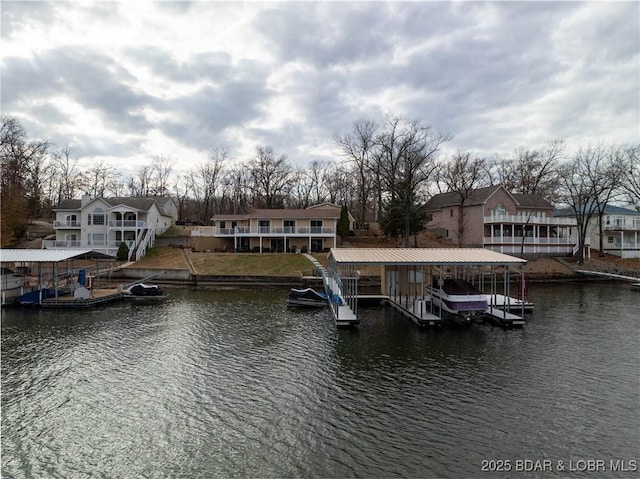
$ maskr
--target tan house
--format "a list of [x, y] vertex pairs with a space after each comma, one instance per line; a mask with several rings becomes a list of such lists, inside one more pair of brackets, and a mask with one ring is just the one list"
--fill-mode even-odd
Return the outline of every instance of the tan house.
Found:
[[455, 245], [470, 247], [482, 247], [499, 252], [519, 256], [560, 255], [572, 255], [577, 242], [577, 224], [575, 219], [554, 217], [554, 207], [540, 195], [528, 195], [511, 193], [500, 185], [473, 190], [468, 198], [460, 206], [460, 196], [456, 193], [445, 193], [436, 195], [429, 200], [425, 206], [427, 217], [425, 227], [439, 236]]
[[[254, 209], [245, 214], [217, 214], [212, 217], [213, 226], [194, 228], [192, 232], [192, 244], [195, 250], [231, 251], [242, 252], [314, 252], [325, 251], [337, 245], [337, 227], [341, 209], [339, 205], [325, 203], [304, 209]], [[350, 215], [350, 230], [353, 224], [353, 219]]]

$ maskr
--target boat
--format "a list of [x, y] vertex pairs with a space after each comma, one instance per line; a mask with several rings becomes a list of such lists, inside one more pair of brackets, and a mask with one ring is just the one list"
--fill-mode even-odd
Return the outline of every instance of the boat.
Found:
[[123, 289], [123, 298], [141, 302], [151, 302], [160, 301], [166, 298], [166, 293], [158, 286], [141, 283], [137, 283]]
[[[489, 305], [501, 310], [505, 308], [505, 305], [508, 298], [509, 309], [514, 312], [518, 312], [522, 310], [523, 305], [523, 301], [521, 299], [510, 297], [505, 296], [501, 294], [494, 294], [496, 295], [486, 294], [486, 298]], [[532, 313], [534, 309], [534, 303], [526, 300], [524, 302], [524, 313]]]
[[26, 276], [22, 274], [17, 273], [10, 269], [3, 266], [0, 270], [1, 275], [0, 284], [0, 289], [3, 291], [8, 291], [13, 289], [17, 289], [25, 286], [26, 280]]
[[287, 299], [287, 304], [291, 306], [314, 307], [322, 307], [327, 306], [328, 302], [326, 295], [322, 292], [318, 292], [311, 288], [298, 289], [292, 288], [289, 293]]
[[459, 279], [448, 279], [440, 280], [434, 277], [434, 283], [430, 290], [431, 296], [435, 305], [452, 314], [468, 316], [480, 313], [485, 313], [488, 308], [487, 296], [473, 285], [465, 280]]
[[631, 284], [631, 288], [635, 290], [640, 291], [640, 282], [638, 283], [633, 283]]

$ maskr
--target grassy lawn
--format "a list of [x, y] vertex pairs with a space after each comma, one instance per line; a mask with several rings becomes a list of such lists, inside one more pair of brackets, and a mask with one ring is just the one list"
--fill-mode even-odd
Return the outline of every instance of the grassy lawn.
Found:
[[[304, 256], [300, 254], [238, 253], [188, 253], [198, 274], [207, 275], [242, 276], [288, 276], [311, 275], [314, 265]], [[178, 248], [163, 247], [150, 249], [143, 259], [137, 262], [134, 267], [157, 269], [188, 269], [183, 256], [182, 251]], [[314, 254], [319, 262], [326, 266], [327, 262], [327, 253]]]

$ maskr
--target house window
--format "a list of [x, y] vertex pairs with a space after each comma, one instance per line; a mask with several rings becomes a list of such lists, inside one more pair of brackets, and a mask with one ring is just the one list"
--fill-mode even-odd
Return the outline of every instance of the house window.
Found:
[[310, 224], [311, 226], [311, 232], [314, 233], [321, 233], [323, 224], [322, 220], [311, 220]]
[[270, 229], [270, 221], [268, 220], [259, 220], [258, 224], [260, 233], [269, 233]]
[[88, 234], [88, 244], [90, 245], [99, 246], [103, 246], [106, 244], [105, 239], [105, 235], [103, 234]]
[[221, 220], [219, 225], [221, 230], [226, 228], [226, 222]]
[[505, 216], [506, 214], [506, 210], [503, 204], [499, 203], [498, 203], [493, 211], [494, 215], [494, 216], [498, 217]]
[[88, 224], [91, 225], [104, 225], [105, 223], [105, 216], [103, 210], [100, 208], [96, 208], [93, 213], [94, 214], [88, 216]]
[[294, 233], [295, 231], [295, 220], [284, 220], [284, 232], [287, 233]]
[[323, 249], [323, 239], [321, 238], [312, 238], [311, 241], [311, 251], [314, 252], [321, 252]]
[[607, 241], [609, 244], [613, 244], [614, 242], [614, 238], [613, 236], [609, 236], [607, 237]]
[[450, 217], [453, 217], [453, 209], [450, 209]]

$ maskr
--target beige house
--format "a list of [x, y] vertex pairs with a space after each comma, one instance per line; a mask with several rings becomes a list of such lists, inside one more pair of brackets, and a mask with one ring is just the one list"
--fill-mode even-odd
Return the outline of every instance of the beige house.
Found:
[[[217, 214], [212, 217], [213, 226], [201, 227], [192, 229], [192, 244], [195, 250], [250, 252], [312, 252], [327, 251], [337, 245], [337, 226], [340, 216], [341, 206], [332, 204], [323, 204], [304, 209], [254, 209], [245, 214]], [[350, 215], [350, 230], [353, 225], [353, 219]]]
[[538, 195], [528, 195], [511, 193], [501, 186], [493, 186], [474, 190], [461, 206], [459, 194], [455, 193], [446, 193], [434, 195], [425, 206], [427, 217], [425, 227], [455, 245], [470, 247], [483, 247], [497, 252], [521, 256], [558, 255], [572, 255], [577, 242], [577, 224], [574, 218], [554, 218], [554, 207], [547, 201]]

